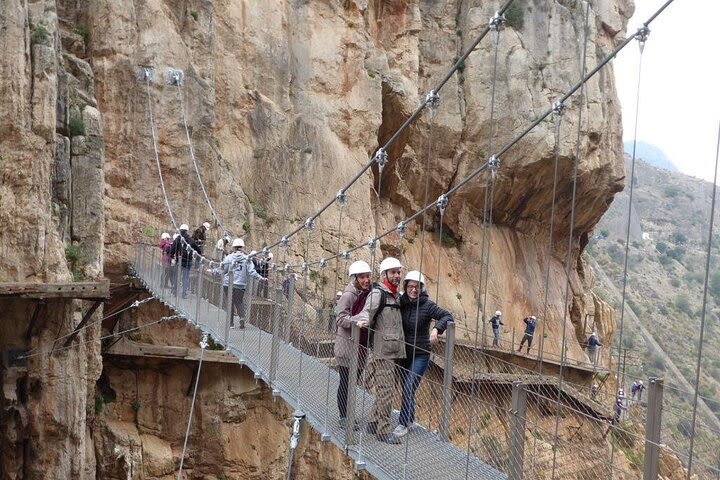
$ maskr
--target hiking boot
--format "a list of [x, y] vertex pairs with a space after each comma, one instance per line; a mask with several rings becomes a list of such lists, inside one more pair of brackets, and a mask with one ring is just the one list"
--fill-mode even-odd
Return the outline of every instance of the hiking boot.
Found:
[[377, 434], [376, 436], [377, 440], [385, 443], [393, 445], [397, 445], [402, 444], [402, 441], [397, 436], [392, 433], [388, 433], [390, 434]]
[[374, 434], [378, 433], [377, 432], [377, 422], [368, 422], [366, 426], [366, 429], [367, 433]]
[[408, 434], [408, 427], [404, 425], [400, 424], [394, 429], [393, 434], [397, 437], [402, 437]]

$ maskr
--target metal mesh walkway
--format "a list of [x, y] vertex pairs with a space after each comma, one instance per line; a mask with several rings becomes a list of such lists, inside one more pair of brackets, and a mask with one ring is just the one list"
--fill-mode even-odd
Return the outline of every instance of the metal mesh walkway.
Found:
[[[261, 379], [273, 389], [273, 394], [281, 397], [294, 408], [304, 412], [310, 425], [322, 435], [323, 440], [331, 441], [353, 458], [358, 468], [364, 468], [377, 478], [472, 479], [507, 479], [504, 474], [450, 443], [442, 440], [438, 433], [422, 427], [413, 428], [404, 438], [402, 445], [390, 445], [377, 441], [374, 435], [364, 433], [364, 428], [355, 434], [353, 445], [347, 445], [345, 431], [338, 422], [338, 411], [334, 396], [339, 384], [339, 374], [323, 362], [302, 352], [291, 344], [276, 338], [277, 360], [275, 369], [272, 360], [273, 334], [262, 329], [270, 324], [274, 303], [266, 301], [254, 301], [247, 310], [249, 319], [243, 329], [227, 329], [227, 310], [212, 302], [212, 290], [199, 283], [194, 294], [189, 291], [185, 299], [165, 286], [164, 268], [145, 246], [140, 246], [135, 265], [137, 275], [153, 295], [220, 343], [224, 343], [227, 334], [227, 350], [236, 355], [240, 362], [254, 371], [256, 378]], [[374, 397], [366, 390], [358, 386], [355, 390], [358, 423], [364, 427]], [[397, 411], [393, 415], [393, 423], [397, 422]]]

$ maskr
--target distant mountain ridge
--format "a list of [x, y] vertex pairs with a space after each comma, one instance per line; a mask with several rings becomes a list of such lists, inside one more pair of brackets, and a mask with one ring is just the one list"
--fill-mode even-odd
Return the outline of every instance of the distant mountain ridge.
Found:
[[[644, 141], [637, 141], [636, 146], [636, 157], [656, 167], [676, 172], [678, 169], [661, 149], [654, 145]], [[633, 141], [626, 141], [624, 144], [624, 152], [632, 157]]]

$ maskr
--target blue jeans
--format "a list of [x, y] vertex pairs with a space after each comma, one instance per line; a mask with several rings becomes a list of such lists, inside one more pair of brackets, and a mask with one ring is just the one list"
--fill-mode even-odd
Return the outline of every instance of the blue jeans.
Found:
[[189, 266], [182, 266], [182, 296], [185, 297], [187, 296], [187, 292], [189, 288], [190, 284], [190, 276], [191, 266], [187, 265]]
[[493, 336], [494, 334], [493, 342], [493, 346], [499, 346], [499, 328], [497, 329], [493, 328]]
[[407, 427], [413, 424], [415, 412], [415, 394], [421, 380], [429, 365], [430, 359], [429, 355], [416, 355], [414, 359], [411, 357], [406, 359], [398, 360], [397, 364], [400, 368], [400, 376], [402, 387], [402, 400], [399, 423]]

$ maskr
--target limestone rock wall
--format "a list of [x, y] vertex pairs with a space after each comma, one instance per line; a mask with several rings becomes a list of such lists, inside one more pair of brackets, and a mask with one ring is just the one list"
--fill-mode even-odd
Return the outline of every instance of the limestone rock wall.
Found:
[[[128, 479], [162, 479], [176, 475], [192, 398], [192, 388], [196, 364], [192, 362], [182, 363], [151, 360], [129, 363], [116, 359], [106, 360], [99, 394], [103, 397], [93, 432], [97, 453], [99, 478], [123, 480]], [[248, 479], [283, 478], [286, 473], [293, 420], [292, 412], [282, 400], [273, 400], [270, 388], [254, 380], [252, 371], [239, 365], [204, 363], [184, 468], [186, 478], [239, 478]], [[304, 423], [294, 465], [294, 478], [326, 478], [355, 479], [351, 460], [332, 444], [321, 442], [318, 434]]]
[[[168, 67], [184, 70], [183, 105], [202, 177], [224, 227], [210, 232], [213, 241], [226, 230], [244, 236], [252, 249], [277, 240], [330, 199], [389, 137], [485, 25], [498, 5], [476, 1], [427, 1], [263, 2], [154, 0], [139, 2], [94, 2], [86, 8], [79, 1], [61, 1], [64, 17], [88, 30], [88, 55], [96, 80], [95, 94], [105, 120], [106, 183], [106, 268], [123, 272], [137, 236], [171, 229], [160, 190], [150, 133], [147, 86], [137, 78], [138, 64], [155, 66], [151, 103], [158, 136], [159, 155], [170, 204], [178, 221], [195, 225], [211, 219], [192, 166], [182, 121], [178, 88], [166, 84]], [[406, 250], [403, 260], [411, 269], [423, 265], [432, 289], [441, 282], [439, 301], [466, 321], [481, 301], [484, 311], [506, 310], [510, 328], [520, 328], [523, 316], [534, 313], [544, 317], [545, 269], [551, 268], [548, 317], [541, 319], [548, 336], [547, 348], [558, 354], [563, 330], [578, 333], [569, 341], [570, 356], [582, 358], [580, 324], [591, 303], [585, 299], [591, 278], [579, 261], [588, 235], [623, 182], [619, 109], [610, 67], [588, 83], [582, 107], [578, 95], [569, 99], [560, 134], [558, 194], [552, 239], [548, 239], [552, 198], [554, 123], [547, 120], [502, 157], [492, 208], [488, 294], [478, 291], [486, 176], [481, 175], [453, 196], [442, 223], [451, 247], [438, 242], [439, 216], [427, 217], [425, 241], [397, 246], [397, 237], [388, 237], [385, 252]], [[500, 36], [492, 140], [490, 114], [494, 34], [490, 34], [441, 91], [441, 103], [433, 127], [429, 190], [431, 200], [460, 181], [531, 122], [581, 77], [584, 4], [571, 0], [549, 2], [519, 0], [515, 19]], [[376, 171], [365, 173], [349, 191], [339, 241], [342, 249], [364, 241], [374, 233], [376, 211], [380, 231], [391, 228], [424, 204], [425, 162], [428, 154], [429, 124], [425, 115], [394, 144], [380, 186]], [[589, 13], [587, 65], [593, 66], [621, 40], [633, 6], [629, 0], [595, 2]], [[312, 259], [337, 251], [338, 206], [332, 205], [320, 219], [309, 249]], [[571, 173], [581, 106], [583, 117], [568, 301], [563, 280], [567, 255], [572, 184]], [[299, 261], [305, 244], [302, 234], [290, 246], [291, 262]], [[416, 223], [406, 235], [407, 242], [422, 238]], [[612, 314], [596, 320], [612, 334]], [[451, 277], [436, 272], [437, 259]], [[375, 189], [380, 187], [380, 209], [376, 210]]]
[[[11, 0], [0, 4], [0, 165], [0, 221], [4, 226], [0, 238], [0, 275], [3, 282], [45, 283], [97, 278], [103, 274], [104, 204], [104, 154], [102, 120], [94, 98], [92, 70], [83, 57], [85, 43], [59, 17], [56, 1], [45, 0], [29, 2]], [[32, 300], [5, 297], [0, 302], [2, 326], [0, 330], [0, 453], [0, 478], [95, 478], [95, 451], [90, 434], [95, 383], [102, 368], [99, 345], [89, 343], [63, 349], [67, 334], [72, 332], [90, 306], [66, 299]], [[81, 342], [99, 334], [102, 307], [90, 318], [91, 326], [80, 333], [75, 342]], [[18, 360], [15, 356], [29, 352], [34, 356]]]

